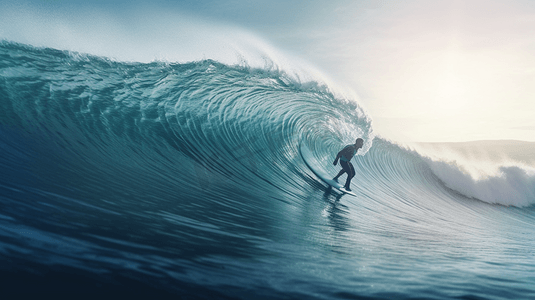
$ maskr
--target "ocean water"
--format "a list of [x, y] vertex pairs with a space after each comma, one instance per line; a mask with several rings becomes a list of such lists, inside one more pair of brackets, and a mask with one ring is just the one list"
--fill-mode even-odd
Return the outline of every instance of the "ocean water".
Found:
[[[402, 141], [388, 141], [373, 131], [371, 119], [356, 101], [337, 96], [327, 85], [315, 81], [303, 82], [279, 69], [230, 66], [211, 60], [186, 63], [128, 63], [72, 52], [5, 42], [0, 43], [0, 286], [5, 299], [51, 295], [62, 298], [86, 296], [194, 299], [535, 299], [535, 175], [531, 144], [510, 147], [521, 154], [483, 143], [476, 145], [404, 145]], [[312, 160], [334, 176], [339, 170], [331, 164], [336, 152], [359, 136], [366, 142], [353, 161], [357, 173], [351, 187], [357, 196], [342, 195], [326, 187], [308, 167], [304, 159]], [[311, 150], [313, 157], [300, 155], [303, 145]]]

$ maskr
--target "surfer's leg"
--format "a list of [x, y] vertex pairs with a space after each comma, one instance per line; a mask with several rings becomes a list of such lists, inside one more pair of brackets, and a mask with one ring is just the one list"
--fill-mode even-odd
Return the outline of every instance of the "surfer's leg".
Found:
[[333, 179], [333, 180], [338, 181], [338, 178], [346, 172], [343, 168], [338, 174], [339, 175], [336, 175]]
[[341, 165], [343, 169], [340, 172], [335, 178], [338, 179], [336, 178], [342, 175], [342, 174], [346, 173], [348, 174], [348, 178], [349, 178], [349, 174], [350, 170], [348, 163], [349, 162], [344, 161], [340, 161], [340, 165]]
[[351, 180], [355, 175], [355, 171], [353, 166], [349, 161], [347, 164], [347, 168], [348, 170], [346, 171], [348, 175], [347, 177], [345, 186], [344, 186], [346, 190], [350, 191], [350, 184]]

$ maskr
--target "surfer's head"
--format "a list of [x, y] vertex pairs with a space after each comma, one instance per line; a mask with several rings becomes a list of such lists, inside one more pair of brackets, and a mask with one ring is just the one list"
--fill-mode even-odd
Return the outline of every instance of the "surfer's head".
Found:
[[357, 147], [361, 148], [363, 146], [364, 142], [362, 138], [357, 138], [355, 144]]

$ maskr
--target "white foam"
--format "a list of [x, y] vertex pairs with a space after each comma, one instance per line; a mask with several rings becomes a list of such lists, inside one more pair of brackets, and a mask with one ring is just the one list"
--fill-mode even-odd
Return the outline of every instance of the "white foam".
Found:
[[535, 170], [524, 168], [517, 166], [502, 166], [496, 174], [484, 176], [480, 174], [479, 178], [470, 175], [463, 167], [451, 162], [435, 161], [429, 160], [428, 163], [435, 174], [450, 188], [470, 197], [476, 198], [485, 202], [506, 205], [510, 205], [520, 207], [529, 206], [535, 204]]
[[535, 204], [535, 168], [523, 162], [509, 158], [507, 153], [503, 153], [499, 158], [480, 149], [476, 152], [459, 152], [447, 147], [435, 148], [431, 150], [420, 148], [418, 150], [433, 172], [446, 186], [466, 196], [478, 199], [485, 202], [509, 206], [525, 207]]

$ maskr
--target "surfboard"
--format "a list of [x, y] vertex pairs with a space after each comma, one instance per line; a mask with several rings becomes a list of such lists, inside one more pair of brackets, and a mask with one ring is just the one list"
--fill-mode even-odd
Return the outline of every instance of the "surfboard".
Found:
[[304, 161], [311, 171], [319, 178], [325, 183], [339, 191], [345, 194], [356, 196], [356, 194], [350, 191], [348, 191], [339, 183], [333, 180], [331, 176], [328, 174], [326, 172], [322, 167], [314, 158], [309, 148], [305, 145], [301, 145], [300, 150], [301, 155]]
[[349, 194], [355, 196], [357, 195], [352, 192], [353, 191], [348, 191], [339, 183], [331, 179], [327, 179], [320, 176], [316, 174], [321, 180], [340, 191], [345, 194]]

